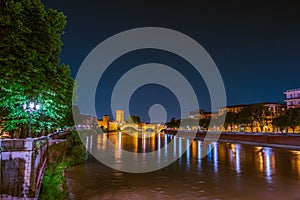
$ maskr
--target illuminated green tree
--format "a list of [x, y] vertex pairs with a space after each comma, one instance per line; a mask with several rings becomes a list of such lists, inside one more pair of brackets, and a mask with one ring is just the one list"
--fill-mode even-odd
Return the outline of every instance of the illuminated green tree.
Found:
[[59, 65], [59, 55], [61, 51], [62, 42], [60, 38], [63, 33], [64, 27], [66, 23], [66, 18], [62, 13], [52, 9], [46, 10], [40, 0], [1, 0], [0, 5], [0, 99], [0, 109], [1, 119], [5, 121], [2, 125], [5, 131], [9, 131], [16, 137], [24, 137], [28, 127], [29, 119], [28, 113], [23, 111], [22, 104], [30, 100], [35, 100], [42, 104], [43, 106], [40, 112], [34, 112], [33, 117], [33, 131], [37, 133], [44, 131], [49, 131], [54, 128], [63, 126], [68, 124], [66, 120], [71, 108], [72, 92], [74, 81], [70, 76], [70, 68], [66, 65]]

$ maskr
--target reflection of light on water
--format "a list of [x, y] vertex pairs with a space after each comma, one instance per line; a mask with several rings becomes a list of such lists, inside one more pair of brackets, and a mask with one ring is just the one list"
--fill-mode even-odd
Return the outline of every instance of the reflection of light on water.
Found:
[[240, 164], [240, 146], [241, 145], [237, 144], [235, 146], [235, 156], [236, 160], [235, 158], [236, 162], [236, 166], [235, 164], [236, 168], [236, 171], [239, 175], [241, 173]]
[[106, 149], [107, 139], [106, 135], [104, 134], [102, 134], [102, 149], [105, 150]]
[[213, 145], [213, 155], [214, 153], [213, 158], [214, 164], [213, 162], [214, 166], [214, 171], [217, 172], [218, 170], [218, 147], [217, 143], [213, 143], [214, 147]]
[[263, 151], [265, 158], [265, 170], [266, 180], [270, 183], [272, 183], [272, 171], [273, 173], [272, 167], [274, 163], [271, 161], [275, 161], [273, 160], [271, 160], [271, 155], [272, 157], [271, 150], [272, 149], [264, 147], [263, 150]]
[[143, 152], [146, 152], [146, 138], [145, 133], [142, 133], [142, 137], [143, 141], [142, 139], [142, 144]]
[[167, 139], [167, 135], [164, 135], [165, 140], [164, 141], [165, 155], [166, 158], [167, 154], [167, 149], [168, 151], [167, 144], [168, 144]]
[[133, 136], [134, 141], [134, 145], [135, 149], [134, 147], [136, 153], [138, 153], [138, 148], [139, 144], [138, 146], [139, 141], [138, 134], [137, 131]]
[[155, 134], [150, 134], [151, 138], [151, 141], [152, 147], [151, 151], [155, 151], [155, 142], [156, 144], [155, 139]]
[[188, 139], [186, 142], [186, 155], [187, 161], [189, 164], [190, 158], [190, 142]]
[[101, 136], [102, 135], [98, 134], [97, 141], [97, 150], [99, 151], [101, 148]]
[[[158, 163], [160, 163], [161, 157], [161, 133], [158, 133], [158, 144], [157, 148], [158, 154], [158, 160], [157, 158]], [[155, 139], [155, 136], [154, 137]]]
[[198, 157], [198, 162], [201, 162], [201, 141], [197, 141]]
[[207, 156], [210, 161], [211, 161], [212, 157], [212, 152], [211, 151], [212, 149], [211, 144], [208, 144], [206, 151], [207, 149]]
[[87, 135], [86, 140], [86, 145], [85, 145], [88, 151], [89, 145], [89, 137]]
[[121, 149], [122, 147], [122, 135], [120, 131], [118, 134], [118, 148]]
[[197, 159], [197, 145], [196, 141], [192, 141], [191, 144], [191, 149], [192, 147], [191, 154], [193, 159]]
[[198, 169], [201, 170], [201, 142], [199, 139], [197, 142], [198, 156]]
[[264, 158], [263, 151], [263, 147], [254, 147], [256, 153], [257, 151], [258, 155], [258, 167], [260, 172], [264, 172]]
[[90, 151], [92, 151], [93, 145], [93, 135], [91, 135], [90, 138]]
[[300, 151], [292, 151], [293, 155], [292, 160], [291, 158], [291, 163], [292, 171], [295, 172], [299, 179], [300, 177]]
[[158, 133], [158, 150], [160, 156], [161, 143], [161, 135], [162, 134]]
[[255, 146], [255, 148], [254, 146], [255, 152], [258, 152], [262, 150], [264, 148], [260, 146]]
[[174, 158], [176, 155], [176, 136], [174, 136]]
[[236, 172], [238, 173], [236, 174], [240, 174], [241, 173], [240, 160], [240, 144], [231, 144], [230, 147], [231, 145], [230, 156], [230, 161], [232, 162]]
[[86, 144], [87, 145], [85, 145], [87, 150], [91, 152], [92, 151], [93, 143], [93, 135], [87, 135], [86, 138], [86, 142], [85, 140]]
[[[182, 151], [182, 138], [179, 138], [179, 155], [181, 155]], [[181, 158], [181, 157], [180, 156], [180, 158]]]

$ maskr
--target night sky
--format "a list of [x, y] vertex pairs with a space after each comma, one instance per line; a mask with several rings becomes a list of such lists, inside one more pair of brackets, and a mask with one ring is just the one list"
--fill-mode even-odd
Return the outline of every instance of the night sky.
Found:
[[[253, 103], [265, 101], [272, 102], [283, 102], [284, 98], [283, 92], [287, 89], [300, 88], [300, 18], [299, 5], [294, 1], [283, 1], [279, 3], [271, 2], [259, 3], [240, 1], [232, 2], [228, 1], [220, 3], [208, 1], [201, 1], [197, 4], [168, 1], [161, 2], [157, 1], [106, 1], [91, 0], [87, 1], [57, 0], [42, 0], [47, 8], [52, 8], [62, 11], [67, 17], [68, 22], [62, 39], [64, 44], [61, 55], [61, 62], [70, 65], [73, 77], [75, 77], [78, 69], [89, 52], [101, 42], [113, 35], [126, 30], [141, 27], [162, 27], [176, 30], [190, 36], [205, 48], [216, 64], [222, 76], [225, 85], [228, 105]], [[173, 67], [185, 75], [197, 93], [201, 109], [210, 110], [210, 101], [206, 86], [201, 77], [195, 77], [188, 63], [183, 59], [168, 52], [148, 49], [131, 52], [122, 56], [113, 63], [105, 73], [98, 86], [98, 92], [95, 98], [97, 103], [96, 110], [99, 118], [105, 114], [112, 115], [110, 108], [110, 96], [115, 83], [122, 74], [137, 65], [152, 62], [162, 63]], [[149, 121], [148, 110], [152, 104], [162, 104], [166, 110], [168, 119], [180, 116], [177, 102], [172, 93], [168, 89], [158, 85], [146, 85], [135, 92], [130, 101], [130, 113], [141, 116], [143, 121]]]

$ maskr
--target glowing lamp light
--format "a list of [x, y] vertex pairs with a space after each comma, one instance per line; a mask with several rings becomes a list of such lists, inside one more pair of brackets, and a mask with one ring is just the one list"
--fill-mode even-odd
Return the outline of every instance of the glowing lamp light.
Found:
[[29, 108], [32, 109], [34, 108], [34, 102], [29, 102]]
[[39, 110], [41, 106], [38, 104], [36, 104], [35, 109], [38, 110]]
[[28, 131], [27, 138], [30, 138], [31, 128], [32, 118], [32, 114], [34, 111], [38, 111], [41, 107], [41, 105], [34, 102], [29, 102], [28, 106], [25, 102], [23, 105], [23, 108], [26, 113], [28, 111], [30, 115], [29, 122]]

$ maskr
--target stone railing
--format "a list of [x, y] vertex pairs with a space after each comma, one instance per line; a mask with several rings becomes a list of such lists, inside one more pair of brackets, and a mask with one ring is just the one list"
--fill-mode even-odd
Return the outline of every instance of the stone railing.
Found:
[[0, 181], [0, 199], [16, 199], [14, 200], [23, 199], [37, 199], [39, 192], [43, 176], [44, 171], [46, 166], [48, 154], [47, 152], [49, 144], [49, 140], [56, 137], [58, 133], [55, 133], [50, 135], [37, 138], [17, 139], [0, 139], [0, 146], [1, 150], [0, 155], [1, 166]]

